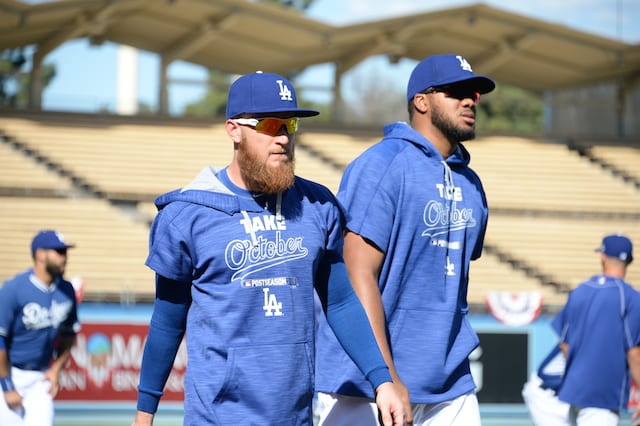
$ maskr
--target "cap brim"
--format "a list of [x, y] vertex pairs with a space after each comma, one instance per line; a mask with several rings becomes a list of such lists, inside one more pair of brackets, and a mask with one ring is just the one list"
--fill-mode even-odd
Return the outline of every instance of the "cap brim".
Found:
[[61, 249], [66, 249], [73, 248], [76, 246], [73, 244], [66, 244], [62, 246], [48, 247], [48, 249], [58, 250]]
[[315, 110], [303, 109], [289, 109], [276, 110], [268, 111], [269, 112], [261, 111], [248, 111], [234, 115], [229, 119], [239, 118], [243, 116], [258, 117], [271, 117], [276, 116], [284, 118], [297, 117], [307, 117], [316, 116], [320, 114], [320, 112]]
[[459, 84], [469, 85], [472, 86], [479, 91], [480, 94], [485, 94], [490, 92], [494, 90], [496, 86], [495, 82], [491, 79], [485, 76], [475, 76], [467, 79], [459, 80], [453, 82], [449, 82], [450, 85]]

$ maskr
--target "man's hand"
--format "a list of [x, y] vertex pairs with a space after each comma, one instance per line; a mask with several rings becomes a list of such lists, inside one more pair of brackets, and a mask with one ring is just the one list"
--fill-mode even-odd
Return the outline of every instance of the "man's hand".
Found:
[[153, 414], [141, 411], [137, 411], [136, 416], [131, 426], [149, 426], [153, 425], [154, 414], [153, 416]]
[[409, 392], [407, 388], [404, 384], [399, 378], [398, 376], [393, 377], [393, 384], [400, 396], [403, 405], [405, 417], [405, 425], [413, 425], [413, 417], [412, 408], [410, 400]]
[[50, 388], [49, 392], [53, 399], [56, 397], [60, 389], [59, 382], [59, 371], [52, 369], [50, 369], [44, 372], [44, 380], [48, 380], [50, 384]]
[[405, 386], [400, 383], [385, 382], [376, 388], [376, 402], [379, 413], [379, 421], [381, 426], [403, 426], [406, 424], [412, 424], [412, 413], [409, 406], [409, 411], [406, 413], [405, 402], [408, 402], [408, 393]]
[[8, 391], [4, 392], [4, 396], [7, 406], [12, 410], [18, 410], [22, 408], [22, 398], [20, 394], [16, 391], [14, 390], [10, 390], [12, 391]]

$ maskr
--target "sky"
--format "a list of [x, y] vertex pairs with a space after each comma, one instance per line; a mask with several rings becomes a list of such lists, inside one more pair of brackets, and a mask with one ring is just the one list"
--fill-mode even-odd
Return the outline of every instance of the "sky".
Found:
[[[78, 111], [94, 112], [102, 109], [114, 112], [116, 108], [116, 82], [118, 46], [107, 42], [102, 47], [91, 47], [86, 39], [78, 39], [66, 43], [45, 57], [45, 63], [54, 63], [58, 73], [43, 95], [43, 108], [49, 110]], [[510, 12], [556, 24], [564, 25], [570, 28], [628, 43], [640, 43], [640, 0], [486, 0], [482, 3]], [[307, 17], [335, 25], [344, 25], [475, 4], [480, 1], [463, 0], [316, 0], [306, 12]], [[374, 57], [364, 61], [344, 76], [343, 83], [345, 90], [344, 97], [349, 101], [349, 88], [355, 87], [357, 80], [367, 73], [374, 73], [388, 81], [397, 81], [399, 91], [403, 89], [414, 62], [404, 59], [394, 66], [381, 57]], [[137, 89], [139, 101], [153, 106], [157, 105], [157, 90], [159, 59], [155, 54], [139, 51], [137, 55]], [[179, 114], [187, 104], [197, 101], [203, 96], [205, 89], [197, 84], [172, 84], [169, 90], [171, 114]], [[311, 67], [297, 78], [294, 84], [298, 87], [311, 84], [331, 88], [333, 69], [330, 63]], [[177, 60], [169, 68], [169, 78], [205, 81], [208, 71], [202, 67]], [[328, 101], [328, 94], [319, 92], [310, 95], [314, 100]]]

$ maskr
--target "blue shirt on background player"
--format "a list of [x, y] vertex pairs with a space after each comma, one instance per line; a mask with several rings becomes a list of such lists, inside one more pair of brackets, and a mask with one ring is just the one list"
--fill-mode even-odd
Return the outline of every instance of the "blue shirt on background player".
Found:
[[[605, 236], [599, 249], [602, 274], [590, 278], [571, 291], [566, 304], [554, 319], [552, 325], [560, 338], [560, 346], [566, 357], [565, 372], [558, 393], [559, 399], [571, 405], [567, 424], [607, 426], [619, 424], [620, 412], [625, 409], [629, 398], [630, 379], [640, 383], [640, 295], [625, 279], [627, 268], [633, 259], [631, 240], [623, 235], [613, 234]], [[639, 417], [640, 408], [634, 413], [633, 418]]]
[[[373, 322], [387, 326], [389, 342], [385, 333], [377, 335], [380, 348], [391, 347], [385, 355], [395, 380], [402, 380], [408, 389], [415, 425], [437, 420], [438, 424], [480, 425], [479, 411], [468, 356], [480, 342], [468, 320], [467, 290], [470, 261], [481, 256], [488, 215], [487, 201], [480, 179], [469, 166], [470, 155], [460, 142], [475, 138], [475, 114], [480, 95], [493, 91], [495, 84], [490, 78], [474, 74], [469, 63], [460, 55], [434, 55], [417, 64], [408, 81], [407, 96], [410, 124], [399, 122], [385, 126], [383, 139], [363, 153], [347, 167], [337, 196], [347, 211], [347, 234], [345, 238], [345, 261], [354, 287]], [[325, 322], [320, 324], [317, 368], [318, 412], [322, 425], [372, 425], [372, 414], [367, 412], [372, 395], [361, 374], [340, 348]]]
[[3, 394], [0, 404], [0, 425], [53, 425], [54, 415], [53, 401], [59, 390], [60, 373], [70, 358], [75, 337], [80, 328], [77, 313], [77, 303], [74, 289], [71, 283], [63, 278], [67, 262], [67, 250], [74, 246], [66, 243], [62, 234], [53, 230], [42, 230], [35, 235], [30, 246], [34, 267], [6, 281], [0, 289], [0, 384]]
[[184, 386], [184, 425], [289, 425], [312, 426], [315, 358], [315, 291], [324, 305], [332, 329], [367, 379], [370, 390], [375, 390], [385, 425], [403, 425], [403, 405], [376, 342], [365, 313], [350, 284], [342, 258], [344, 214], [328, 188], [294, 175], [294, 139], [299, 117], [318, 115], [317, 111], [298, 108], [294, 88], [288, 80], [276, 74], [257, 72], [240, 77], [232, 85], [228, 95], [226, 130], [235, 148], [230, 166], [216, 169], [207, 167], [187, 186], [160, 196], [155, 200], [159, 211], [150, 232], [150, 249], [146, 264], [156, 272], [156, 299], [142, 361], [135, 425], [151, 425], [181, 339], [186, 334], [188, 362]]

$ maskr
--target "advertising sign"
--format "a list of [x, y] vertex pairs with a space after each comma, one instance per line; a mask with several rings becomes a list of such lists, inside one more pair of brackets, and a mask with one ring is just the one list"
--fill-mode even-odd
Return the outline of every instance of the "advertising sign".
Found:
[[[60, 401], [69, 401], [76, 400], [100, 402], [111, 401], [135, 401], [137, 397], [137, 389], [143, 350], [148, 328], [147, 324], [115, 323], [84, 323], [73, 348], [70, 362], [61, 375], [61, 390], [56, 399]], [[163, 401], [183, 401], [183, 381], [187, 358], [184, 340], [178, 351], [173, 368], [164, 391]]]

